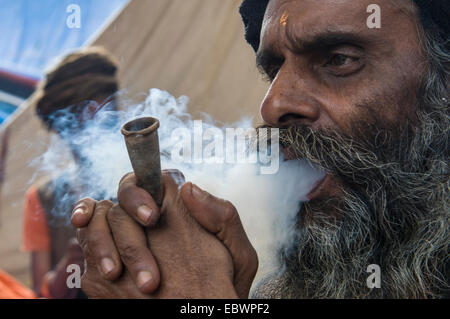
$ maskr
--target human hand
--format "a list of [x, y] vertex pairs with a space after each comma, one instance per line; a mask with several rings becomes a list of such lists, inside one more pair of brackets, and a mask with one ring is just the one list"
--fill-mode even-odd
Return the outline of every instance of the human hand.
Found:
[[[236, 295], [246, 299], [257, 268], [257, 260], [256, 253], [248, 240], [234, 206], [203, 191], [191, 183], [186, 183], [180, 189], [178, 181], [185, 181], [181, 173], [174, 171], [164, 171], [163, 176], [165, 198], [161, 210], [157, 207], [150, 195], [136, 185], [136, 179], [133, 174], [129, 174], [121, 181], [118, 195], [120, 206], [104, 201], [98, 203], [89, 199], [82, 200], [75, 207], [72, 222], [76, 227], [83, 227], [79, 232], [79, 238], [85, 251], [88, 266], [84, 282], [91, 286], [99, 286], [100, 278], [105, 281], [120, 283], [126, 278], [132, 278], [139, 288], [140, 292], [153, 293], [153, 297], [161, 298], [172, 297], [231, 297]], [[159, 221], [158, 226], [147, 230], [149, 239], [148, 243], [142, 228], [135, 220], [139, 221], [142, 225], [154, 225]], [[143, 217], [142, 207], [149, 207], [152, 211], [151, 216]], [[122, 261], [127, 269], [122, 276]], [[155, 294], [161, 280], [161, 286]], [[97, 281], [97, 285], [89, 284]], [[140, 295], [135, 292], [134, 296]]]

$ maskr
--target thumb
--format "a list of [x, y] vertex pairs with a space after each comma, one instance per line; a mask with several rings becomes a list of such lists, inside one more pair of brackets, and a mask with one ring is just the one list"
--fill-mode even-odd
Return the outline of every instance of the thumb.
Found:
[[240, 298], [248, 298], [249, 291], [258, 267], [258, 260], [256, 252], [249, 240], [245, 232], [238, 213], [234, 205], [227, 201], [216, 197], [202, 190], [197, 186], [188, 182], [183, 185], [181, 189], [181, 196], [186, 207], [193, 218], [203, 227], [208, 231], [212, 233], [224, 244], [231, 254], [234, 266], [234, 283], [237, 293]]

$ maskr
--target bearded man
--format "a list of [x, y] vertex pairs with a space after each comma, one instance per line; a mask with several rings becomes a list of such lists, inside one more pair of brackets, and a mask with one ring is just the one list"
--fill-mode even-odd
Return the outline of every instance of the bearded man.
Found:
[[[257, 283], [252, 296], [270, 298], [445, 298], [449, 296], [449, 271], [448, 258], [449, 236], [449, 146], [449, 90], [448, 85], [450, 58], [449, 24], [450, 4], [445, 1], [405, 0], [378, 0], [381, 11], [381, 26], [372, 28], [367, 23], [370, 0], [245, 0], [240, 9], [246, 28], [246, 38], [256, 52], [257, 64], [272, 84], [260, 108], [266, 127], [280, 128], [281, 145], [288, 159], [306, 159], [327, 172], [326, 176], [308, 196], [310, 201], [304, 204], [298, 215], [299, 236], [295, 239], [296, 248], [280, 255], [284, 270]], [[79, 239], [86, 255], [87, 267], [82, 286], [89, 297], [199, 297], [217, 298], [247, 297], [257, 268], [256, 254], [248, 240], [235, 209], [229, 202], [215, 198], [189, 182], [180, 187], [175, 183], [174, 172], [163, 172], [165, 201], [160, 209], [145, 191], [136, 186], [134, 174], [126, 175], [119, 187], [119, 205], [87, 199], [78, 202], [72, 217], [73, 225], [80, 228]], [[369, 264], [379, 264], [382, 276], [381, 288], [369, 289], [366, 284]], [[148, 243], [141, 226], [155, 225], [161, 215], [165, 221], [150, 229]]]

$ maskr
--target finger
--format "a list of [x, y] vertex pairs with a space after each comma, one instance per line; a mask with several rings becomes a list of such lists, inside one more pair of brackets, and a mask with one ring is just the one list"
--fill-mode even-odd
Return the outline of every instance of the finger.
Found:
[[180, 188], [185, 182], [185, 178], [184, 174], [180, 171], [175, 169], [162, 170], [162, 180], [164, 196], [164, 200], [162, 206], [164, 207], [169, 204], [176, 200], [176, 197]]
[[107, 222], [106, 217], [107, 213], [114, 204], [110, 201], [101, 201], [96, 204], [94, 212], [88, 227], [81, 229], [78, 233], [78, 240], [82, 248], [88, 265], [95, 265], [106, 280], [115, 280], [120, 276], [122, 269], [121, 261]]
[[132, 172], [123, 177], [119, 185], [118, 196], [118, 201], [123, 210], [129, 214], [138, 222], [144, 226], [148, 226], [156, 224], [159, 218], [160, 209], [150, 194], [143, 189], [137, 186], [137, 178]]
[[72, 212], [71, 221], [72, 225], [76, 228], [81, 228], [86, 227], [89, 223], [91, 219], [95, 209], [96, 200], [89, 198], [85, 198], [79, 201], [78, 201], [74, 208]]
[[175, 186], [175, 184], [178, 188], [182, 186], [185, 182], [185, 178], [184, 174], [180, 171], [176, 169], [166, 169], [162, 171], [162, 175], [163, 185], [165, 185], [165, 187], [170, 186]]
[[107, 217], [108, 223], [111, 229], [115, 243], [122, 261], [130, 273], [141, 292], [148, 294], [155, 292], [159, 285], [160, 279], [160, 274], [158, 266], [155, 259], [147, 246], [147, 239], [143, 228], [126, 213], [119, 205], [115, 205], [108, 213]]
[[251, 284], [258, 268], [258, 260], [257, 255], [246, 234], [236, 209], [230, 202], [218, 198], [202, 190], [191, 183], [187, 183], [181, 187], [181, 196], [190, 214], [198, 223], [210, 232], [216, 235], [218, 239], [222, 241], [229, 251], [233, 260], [235, 271], [235, 276], [234, 280], [237, 293], [242, 298], [247, 298]]

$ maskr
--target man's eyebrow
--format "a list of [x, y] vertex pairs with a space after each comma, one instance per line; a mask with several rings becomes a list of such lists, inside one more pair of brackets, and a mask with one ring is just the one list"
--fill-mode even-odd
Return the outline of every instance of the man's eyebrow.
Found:
[[303, 37], [297, 37], [294, 33], [287, 30], [286, 35], [290, 45], [294, 52], [299, 53], [311, 52], [326, 49], [339, 45], [344, 44], [350, 44], [361, 45], [365, 43], [369, 42], [367, 38], [357, 33], [353, 32], [337, 31], [333, 31], [329, 30], [314, 34]]

